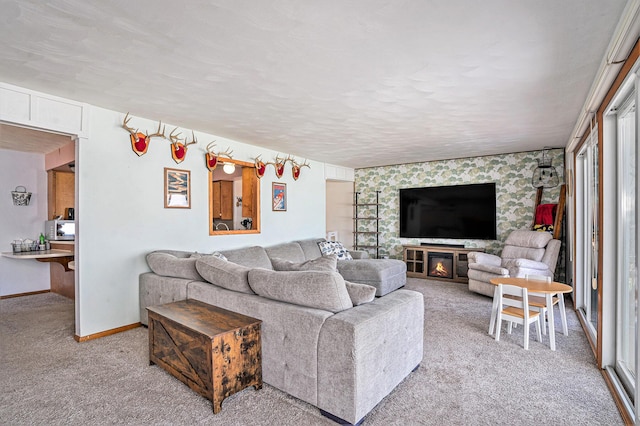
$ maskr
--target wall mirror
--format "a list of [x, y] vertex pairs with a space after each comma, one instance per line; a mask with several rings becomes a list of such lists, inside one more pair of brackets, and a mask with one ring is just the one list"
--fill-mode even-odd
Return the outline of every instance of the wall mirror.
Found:
[[213, 171], [209, 172], [209, 235], [220, 235], [239, 234], [260, 233], [260, 187], [254, 164], [237, 160], [222, 158], [218, 157], [218, 165]]

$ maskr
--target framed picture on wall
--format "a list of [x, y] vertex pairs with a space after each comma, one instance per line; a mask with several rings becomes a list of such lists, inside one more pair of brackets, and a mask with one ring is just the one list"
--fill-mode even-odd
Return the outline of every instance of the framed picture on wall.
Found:
[[286, 183], [272, 182], [272, 211], [287, 211], [287, 204]]
[[186, 170], [173, 169], [169, 168], [164, 168], [164, 177], [165, 199], [164, 208], [190, 208], [191, 201], [190, 194], [190, 171]]

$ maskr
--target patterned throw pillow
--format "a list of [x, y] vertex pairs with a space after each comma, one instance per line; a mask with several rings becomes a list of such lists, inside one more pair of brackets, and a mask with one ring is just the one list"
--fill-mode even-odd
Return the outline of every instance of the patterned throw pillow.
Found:
[[553, 225], [537, 224], [533, 226], [533, 230], [536, 231], [543, 232], [545, 231], [553, 233], [554, 226]]
[[322, 242], [318, 242], [318, 245], [323, 256], [334, 254], [336, 255], [338, 260], [353, 260], [347, 249], [340, 242], [328, 241], [324, 241]]
[[[228, 260], [222, 253], [218, 252], [215, 252], [210, 255], [217, 258], [226, 261]], [[199, 252], [195, 252], [189, 256], [191, 257], [189, 258], [196, 258], [194, 259], [202, 258], [209, 255], [205, 254], [197, 253]]]
[[222, 260], [227, 261], [228, 259], [222, 253], [218, 252], [215, 252], [211, 255]]

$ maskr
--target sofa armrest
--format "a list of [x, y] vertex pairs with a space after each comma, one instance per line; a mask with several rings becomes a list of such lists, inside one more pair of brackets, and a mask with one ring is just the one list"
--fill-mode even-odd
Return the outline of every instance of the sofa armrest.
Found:
[[318, 408], [353, 424], [357, 423], [419, 365], [423, 356], [424, 310], [424, 300], [422, 294], [414, 291], [401, 289], [376, 299], [372, 302], [343, 311], [327, 318], [320, 332], [318, 347]]
[[523, 268], [536, 270], [545, 271], [549, 270], [548, 265], [542, 262], [526, 259], [505, 259], [503, 262], [503, 266], [511, 270], [513, 268]]
[[481, 252], [469, 252], [467, 256], [468, 256], [468, 260], [469, 266], [476, 263], [481, 264], [496, 266], [501, 266], [502, 259], [498, 256], [492, 254]]
[[508, 276], [509, 270], [500, 266], [496, 266], [487, 264], [477, 263], [470, 263], [468, 266], [470, 270], [475, 270], [489, 273], [496, 274], [500, 276]]
[[349, 254], [351, 255], [353, 259], [367, 259], [369, 258], [369, 254], [367, 251], [361, 250], [348, 250]]
[[148, 325], [148, 314], [146, 308], [150, 306], [159, 305], [187, 299], [187, 285], [194, 280], [182, 278], [160, 276], [152, 272], [144, 273], [139, 276], [139, 296], [140, 322], [144, 325]]

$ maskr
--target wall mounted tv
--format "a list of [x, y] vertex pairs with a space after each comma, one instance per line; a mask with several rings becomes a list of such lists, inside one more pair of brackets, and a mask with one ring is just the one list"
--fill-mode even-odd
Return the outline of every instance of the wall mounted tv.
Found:
[[495, 183], [475, 184], [399, 189], [400, 221], [400, 237], [413, 238], [440, 238], [496, 240], [496, 190]]

